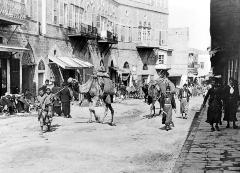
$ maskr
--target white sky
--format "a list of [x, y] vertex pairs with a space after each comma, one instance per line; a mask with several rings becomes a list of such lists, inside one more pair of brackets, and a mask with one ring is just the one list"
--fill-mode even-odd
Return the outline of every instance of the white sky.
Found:
[[178, 27], [189, 27], [190, 33], [190, 37], [189, 46], [192, 48], [196, 48], [202, 50], [206, 50], [210, 45], [210, 35], [209, 31], [210, 25], [210, 0], [169, 0], [169, 28]]

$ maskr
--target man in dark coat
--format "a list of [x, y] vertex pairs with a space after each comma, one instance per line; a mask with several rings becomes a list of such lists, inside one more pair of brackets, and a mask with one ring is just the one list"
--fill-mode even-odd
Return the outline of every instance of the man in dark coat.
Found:
[[[218, 131], [220, 130], [218, 125], [221, 121], [222, 107], [222, 98], [223, 100], [222, 94], [222, 90], [220, 86], [221, 85], [216, 84], [216, 79], [213, 79], [212, 84], [212, 88], [209, 89], [204, 99], [204, 101], [202, 107], [204, 107], [205, 106], [208, 99], [209, 99], [208, 103], [207, 118], [206, 122], [210, 124], [211, 126], [211, 130], [213, 131], [217, 130]], [[215, 124], [215, 128], [214, 127], [214, 122]]]
[[64, 116], [64, 117], [69, 118], [71, 118], [70, 111], [70, 103], [72, 98], [68, 87], [66, 83], [64, 81], [63, 86], [63, 88], [59, 94], [59, 96], [62, 106], [62, 112]]
[[146, 84], [144, 84], [142, 88], [143, 94], [144, 92], [144, 96], [145, 104], [147, 102], [148, 94], [148, 85]]
[[227, 121], [227, 125], [226, 128], [230, 128], [230, 122], [233, 122], [233, 128], [236, 129], [237, 129], [237, 126], [235, 122], [237, 121], [236, 115], [238, 107], [239, 90], [237, 84], [236, 84], [237, 82], [232, 78], [230, 78], [229, 81], [229, 85], [227, 85], [224, 91], [224, 120]]
[[59, 93], [61, 88], [59, 86], [58, 87], [56, 82], [54, 82], [54, 83], [54, 87], [52, 89], [52, 93], [54, 94], [53, 101], [53, 112], [56, 117], [56, 115], [59, 116], [61, 115], [61, 101], [60, 103]]
[[47, 78], [45, 81], [45, 84], [39, 89], [43, 90], [44, 93], [46, 93], [46, 90], [49, 85], [49, 80]]

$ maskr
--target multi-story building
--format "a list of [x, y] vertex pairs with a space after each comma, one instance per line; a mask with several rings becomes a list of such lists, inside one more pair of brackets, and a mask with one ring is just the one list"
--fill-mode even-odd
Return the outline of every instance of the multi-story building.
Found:
[[[107, 55], [112, 45], [117, 43], [117, 39], [114, 26], [117, 20], [117, 3], [113, 0], [92, 1], [80, 0], [22, 0], [18, 2], [11, 0], [2, 0], [1, 3], [1, 28], [0, 32], [1, 36], [1, 43], [12, 43], [17, 46], [16, 51], [21, 53], [9, 55], [9, 53], [4, 53], [6, 47], [2, 46], [1, 56], [18, 57], [16, 58], [8, 58], [9, 60], [2, 59], [2, 66], [6, 65], [2, 71], [2, 77], [4, 82], [1, 94], [7, 91], [14, 92], [12, 88], [17, 88], [21, 91], [25, 89], [31, 89], [34, 94], [43, 84], [45, 79], [49, 79], [60, 83], [70, 77], [76, 78], [83, 82], [87, 80], [93, 72], [93, 65], [95, 68], [108, 63], [105, 63]], [[19, 64], [11, 68], [13, 72], [6, 66], [13, 66], [10, 64]], [[25, 47], [20, 49], [19, 46]]]
[[240, 54], [239, 50], [240, 42], [239, 32], [240, 20], [240, 0], [233, 1], [215, 0], [211, 0], [211, 10], [210, 14], [211, 14], [210, 22], [211, 44], [211, 61], [213, 69], [213, 73], [217, 75], [218, 74], [222, 75], [224, 83], [228, 83], [228, 78], [232, 77], [239, 81], [240, 79], [239, 60]]
[[176, 86], [181, 86], [186, 83], [188, 76], [188, 72], [189, 52], [189, 28], [169, 28], [168, 31], [168, 44], [174, 51], [173, 50], [172, 55], [169, 59], [169, 61], [168, 61], [171, 66], [171, 68], [169, 71], [169, 78], [173, 81]]
[[[167, 64], [167, 56], [170, 55], [170, 51], [167, 47], [168, 9], [167, 0], [100, 0], [96, 1], [92, 0], [1, 0], [0, 26], [0, 41], [5, 44], [1, 46], [1, 57], [8, 57], [6, 58], [1, 58], [1, 88], [2, 86], [1, 95], [7, 91], [14, 92], [29, 89], [34, 93], [41, 87], [46, 79], [60, 83], [69, 77], [73, 77], [85, 82], [90, 76], [99, 66], [104, 65], [112, 78], [116, 82], [121, 78], [127, 86], [132, 75], [134, 79], [145, 80], [156, 75], [154, 67], [158, 63]], [[11, 43], [16, 47], [10, 47]]]
[[22, 83], [21, 77], [22, 70], [21, 66], [22, 62], [21, 57], [24, 51], [29, 50], [23, 47], [26, 46], [17, 38], [15, 33], [20, 27], [20, 26], [25, 24], [25, 7], [24, 3], [16, 1], [8, 0], [1, 0], [0, 3], [0, 94], [1, 96], [8, 92], [16, 92], [21, 89]]
[[159, 63], [167, 64], [168, 51], [167, 42], [168, 16], [168, 5], [167, 0], [116, 0], [118, 3], [118, 10], [119, 14], [118, 23], [116, 27], [118, 35], [118, 44], [114, 47], [117, 52], [113, 54], [116, 56], [115, 60], [120, 72], [123, 81], [127, 86], [132, 76], [134, 80], [138, 80], [144, 82], [154, 78], [154, 74], [156, 77], [155, 65]]

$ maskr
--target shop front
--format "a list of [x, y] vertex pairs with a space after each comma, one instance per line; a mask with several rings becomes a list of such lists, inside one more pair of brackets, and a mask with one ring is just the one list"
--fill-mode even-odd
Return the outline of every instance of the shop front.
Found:
[[16, 47], [8, 45], [2, 45], [1, 43], [0, 48], [0, 95], [3, 96], [7, 92], [14, 94], [18, 93], [22, 91], [22, 56], [21, 56], [24, 51], [28, 51], [28, 49], [20, 47]]
[[48, 57], [49, 61], [49, 65], [52, 72], [52, 77], [56, 83], [56, 84], [61, 85], [62, 82], [67, 80], [69, 77], [76, 79], [81, 83], [85, 83], [93, 72], [93, 66], [91, 63], [81, 60], [77, 58], [64, 57], [50, 56]]

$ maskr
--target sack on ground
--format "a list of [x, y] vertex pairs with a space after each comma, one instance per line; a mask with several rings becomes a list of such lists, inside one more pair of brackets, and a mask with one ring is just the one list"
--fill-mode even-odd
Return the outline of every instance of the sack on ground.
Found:
[[115, 93], [114, 85], [111, 79], [108, 78], [104, 78], [104, 90], [103, 88], [104, 93], [112, 95], [116, 94]]

